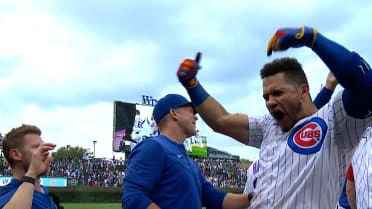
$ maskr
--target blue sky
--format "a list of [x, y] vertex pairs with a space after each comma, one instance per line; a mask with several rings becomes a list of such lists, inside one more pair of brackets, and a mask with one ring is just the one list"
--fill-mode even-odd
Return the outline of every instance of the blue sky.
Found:
[[[222, 1], [218, 0], [160, 1], [114, 1], [32, 0], [1, 0], [0, 8], [0, 133], [6, 133], [11, 129], [24, 123], [37, 125], [43, 130], [43, 140], [55, 142], [58, 146], [73, 145], [93, 149], [93, 140], [97, 140], [96, 156], [111, 156], [113, 100], [118, 100], [137, 103], [141, 103], [141, 95], [148, 95], [158, 99], [168, 93], [177, 93], [187, 95], [176, 78], [176, 70], [184, 58], [193, 58], [198, 51], [203, 52], [202, 69], [198, 75], [200, 81], [210, 94], [214, 96], [231, 113], [241, 112], [253, 116], [260, 116], [267, 113], [262, 96], [262, 82], [259, 77], [259, 71], [264, 64], [271, 61], [275, 58], [287, 56], [296, 57], [302, 64], [308, 76], [313, 98], [318, 92], [320, 87], [325, 81], [328, 70], [318, 57], [308, 48], [295, 49], [275, 54], [271, 57], [266, 56], [267, 43], [275, 31], [281, 27], [296, 27], [304, 25], [316, 27], [320, 32], [351, 50], [357, 51], [368, 61], [372, 59], [370, 40], [372, 28], [369, 23], [372, 18], [372, 1], [328, 1], [314, 0], [296, 1], [292, 0], [262, 1]], [[208, 145], [239, 155], [243, 158], [257, 158], [259, 150], [242, 145], [230, 138], [207, 129]]]

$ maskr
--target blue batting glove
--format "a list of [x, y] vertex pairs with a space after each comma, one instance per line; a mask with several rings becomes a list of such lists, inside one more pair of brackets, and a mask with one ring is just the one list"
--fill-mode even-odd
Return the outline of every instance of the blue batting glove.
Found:
[[269, 57], [272, 53], [272, 51], [282, 51], [287, 49], [290, 47], [299, 47], [306, 46], [312, 48], [314, 48], [313, 47], [315, 43], [318, 31], [317, 29], [309, 27], [303, 26], [299, 28], [286, 28], [278, 29], [269, 42], [267, 50], [267, 54]]

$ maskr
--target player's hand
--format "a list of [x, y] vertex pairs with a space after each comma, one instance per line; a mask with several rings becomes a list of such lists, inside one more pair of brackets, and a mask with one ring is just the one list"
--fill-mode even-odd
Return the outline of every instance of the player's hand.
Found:
[[287, 49], [290, 47], [299, 47], [306, 46], [312, 48], [313, 48], [316, 38], [318, 31], [317, 29], [309, 27], [303, 26], [299, 28], [284, 28], [278, 29], [269, 42], [267, 49], [267, 54], [269, 57], [272, 53], [272, 51], [282, 51]]
[[336, 87], [338, 83], [332, 72], [329, 72], [327, 77], [325, 87], [329, 90], [334, 91], [334, 90]]
[[181, 64], [177, 72], [177, 75], [179, 80], [185, 88], [193, 88], [198, 84], [198, 80], [196, 78], [197, 71], [200, 69], [199, 63], [200, 57], [201, 56], [199, 52], [195, 60], [189, 59], [185, 59]]
[[26, 175], [31, 177], [36, 178], [42, 175], [48, 171], [49, 165], [50, 163], [53, 159], [53, 157], [49, 156], [49, 151], [54, 149], [56, 145], [51, 143], [41, 143], [38, 148], [33, 152], [31, 160], [28, 171], [27, 171]]

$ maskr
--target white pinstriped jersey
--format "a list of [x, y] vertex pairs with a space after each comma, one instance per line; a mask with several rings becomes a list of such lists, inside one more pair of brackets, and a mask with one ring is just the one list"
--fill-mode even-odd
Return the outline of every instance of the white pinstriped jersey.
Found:
[[243, 194], [248, 194], [254, 192], [257, 184], [258, 178], [259, 165], [259, 161], [257, 160], [258, 161], [254, 161], [247, 170], [247, 180], [245, 186], [245, 190], [244, 188]]
[[358, 147], [356, 150], [352, 160], [352, 165], [354, 177], [355, 187], [356, 194], [357, 208], [360, 209], [372, 208], [372, 127], [369, 127], [366, 132], [363, 138], [362, 138]]
[[136, 115], [135, 118], [133, 128], [134, 132], [136, 129], [136, 131], [140, 131], [143, 127], [143, 123], [146, 121], [144, 120], [139, 116], [141, 115]]
[[259, 118], [249, 118], [249, 128], [250, 132], [249, 145], [260, 148], [259, 158], [260, 166], [257, 185], [256, 194], [252, 200], [251, 208], [304, 208], [306, 209], [319, 208], [323, 209], [334, 208], [340, 195], [345, 177], [346, 170], [355, 149], [371, 118], [365, 119], [357, 119], [347, 115], [344, 109], [342, 99], [342, 90], [336, 96], [333, 101], [324, 106], [311, 116], [304, 118], [297, 122], [292, 129], [287, 132], [283, 133], [279, 126], [270, 115]]

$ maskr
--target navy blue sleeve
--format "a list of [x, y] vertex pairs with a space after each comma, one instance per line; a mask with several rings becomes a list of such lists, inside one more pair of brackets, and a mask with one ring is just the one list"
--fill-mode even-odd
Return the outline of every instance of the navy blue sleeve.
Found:
[[324, 87], [323, 87], [316, 97], [313, 102], [315, 106], [316, 106], [318, 110], [319, 109], [329, 102], [330, 99], [333, 93], [334, 92], [330, 90]]
[[366, 61], [356, 53], [352, 52], [350, 56], [349, 62], [347, 63], [349, 68], [351, 69], [351, 73], [349, 73], [350, 80], [354, 81], [355, 85], [351, 88], [345, 88], [342, 97], [343, 102], [346, 112], [353, 117], [362, 119], [372, 116], [372, 72], [370, 67]]
[[209, 182], [202, 176], [200, 169], [199, 170], [199, 175], [201, 180], [202, 190], [202, 205], [208, 209], [222, 209], [223, 202], [226, 195], [226, 192], [222, 192], [218, 190]]
[[315, 44], [313, 49], [328, 67], [331, 71], [337, 80], [345, 89], [342, 98], [346, 113], [351, 116], [357, 118], [366, 118], [372, 115], [372, 73], [371, 69], [368, 63], [358, 54], [354, 52], [351, 52], [339, 44], [328, 39], [320, 34], [318, 33]]
[[129, 157], [128, 168], [124, 178], [123, 190], [122, 205], [122, 209], [133, 209], [131, 208], [146, 209], [153, 201], [147, 196], [152, 190], [155, 184], [160, 178], [162, 171], [164, 161], [165, 157], [164, 153], [160, 144], [154, 140], [148, 139], [137, 145], [133, 150]]
[[372, 114], [372, 89], [368, 90], [352, 91], [354, 90], [345, 89], [343, 92], [342, 98], [346, 113], [356, 118], [363, 119], [371, 116]]

